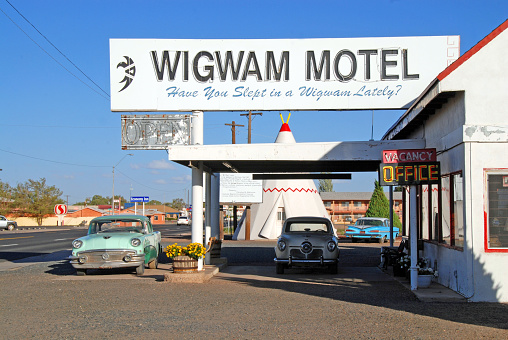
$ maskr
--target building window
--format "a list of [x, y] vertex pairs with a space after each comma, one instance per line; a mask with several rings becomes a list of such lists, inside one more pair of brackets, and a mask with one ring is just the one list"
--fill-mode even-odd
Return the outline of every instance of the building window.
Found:
[[328, 208], [331, 208], [331, 201], [324, 201], [324, 206]]
[[156, 215], [154, 215], [154, 220], [157, 221], [158, 220], [158, 216]]
[[362, 202], [358, 201], [355, 201], [354, 203], [354, 207], [357, 208], [363, 207], [362, 206]]
[[486, 209], [487, 217], [485, 221], [486, 223], [486, 250], [500, 251], [504, 252], [508, 251], [508, 171], [505, 173], [499, 173], [493, 172], [487, 173], [487, 180]]
[[344, 208], [349, 208], [349, 201], [343, 201], [342, 203], [341, 201], [341, 206]]
[[[417, 195], [417, 217], [418, 239], [430, 240], [457, 248], [463, 248], [464, 244], [464, 213], [463, 200], [464, 192], [462, 172], [460, 171], [441, 176], [441, 181], [440, 185], [422, 185], [418, 188]], [[406, 206], [403, 213], [403, 230], [407, 230], [409, 218], [409, 193], [405, 193], [405, 197]]]

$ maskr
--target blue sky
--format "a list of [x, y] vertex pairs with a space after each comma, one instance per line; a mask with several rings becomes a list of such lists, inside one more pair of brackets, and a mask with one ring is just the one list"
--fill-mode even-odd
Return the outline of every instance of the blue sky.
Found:
[[[28, 179], [46, 178], [49, 184], [59, 187], [72, 203], [95, 195], [112, 196], [112, 167], [128, 153], [133, 153], [134, 157], [125, 157], [117, 167], [115, 174], [115, 193], [125, 197], [142, 195], [162, 201], [170, 201], [174, 198], [187, 199], [187, 191], [191, 189], [190, 169], [169, 161], [165, 151], [121, 151], [120, 113], [110, 111], [109, 95], [109, 38], [203, 39], [328, 38], [460, 35], [461, 55], [508, 18], [508, 1], [348, 1], [127, 1], [79, 1], [60, 1], [0, 0], [0, 40], [1, 44], [0, 63], [2, 67], [0, 99], [1, 107], [0, 180], [15, 185]], [[371, 138], [371, 111], [313, 112], [292, 112], [289, 123], [297, 142], [311, 142], [367, 140]], [[205, 117], [204, 144], [231, 144], [231, 129], [223, 124], [234, 121], [246, 127], [237, 129], [237, 143], [247, 143], [247, 120], [237, 112], [206, 112]], [[262, 117], [254, 117], [252, 134], [253, 144], [274, 142], [281, 124], [279, 112], [265, 112]], [[372, 191], [376, 173], [353, 174], [353, 180], [334, 182], [334, 191]], [[374, 139], [379, 139], [404, 111], [376, 111], [374, 115]], [[65, 58], [36, 31], [41, 33], [69, 59]], [[33, 26], [27, 23], [19, 13], [29, 20]], [[69, 60], [81, 69], [82, 73], [71, 64]]]

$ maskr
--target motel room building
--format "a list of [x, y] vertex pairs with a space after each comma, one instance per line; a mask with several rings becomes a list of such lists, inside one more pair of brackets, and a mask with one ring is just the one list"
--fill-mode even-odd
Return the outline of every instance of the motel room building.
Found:
[[[438, 75], [393, 126], [385, 134], [382, 140], [413, 139], [424, 139], [426, 148], [435, 148], [441, 171], [441, 182], [437, 185], [417, 185], [417, 219], [420, 256], [427, 257], [439, 274], [437, 281], [464, 296], [470, 301], [485, 301], [508, 302], [508, 211], [508, 107], [506, 101], [508, 90], [508, 64], [505, 59], [508, 54], [508, 19]], [[409, 188], [403, 196], [405, 229], [409, 224]]]

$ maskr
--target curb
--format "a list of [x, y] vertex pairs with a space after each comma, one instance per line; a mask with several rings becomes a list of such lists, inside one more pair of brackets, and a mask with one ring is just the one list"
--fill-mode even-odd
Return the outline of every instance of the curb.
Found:
[[164, 273], [164, 283], [203, 283], [208, 281], [215, 275], [226, 268], [227, 268], [227, 258], [219, 258], [216, 264], [204, 265], [204, 270], [194, 273], [180, 273], [176, 274], [171, 272]]

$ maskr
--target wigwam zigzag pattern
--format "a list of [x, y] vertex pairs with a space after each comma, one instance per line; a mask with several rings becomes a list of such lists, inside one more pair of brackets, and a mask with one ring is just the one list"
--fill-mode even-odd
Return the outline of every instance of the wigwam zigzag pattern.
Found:
[[306, 188], [308, 189], [302, 188], [275, 188], [271, 189], [263, 189], [265, 193], [266, 192], [275, 192], [273, 191], [282, 192], [280, 191], [289, 192], [287, 191], [298, 192], [317, 193], [319, 192], [315, 189], [314, 189]]

